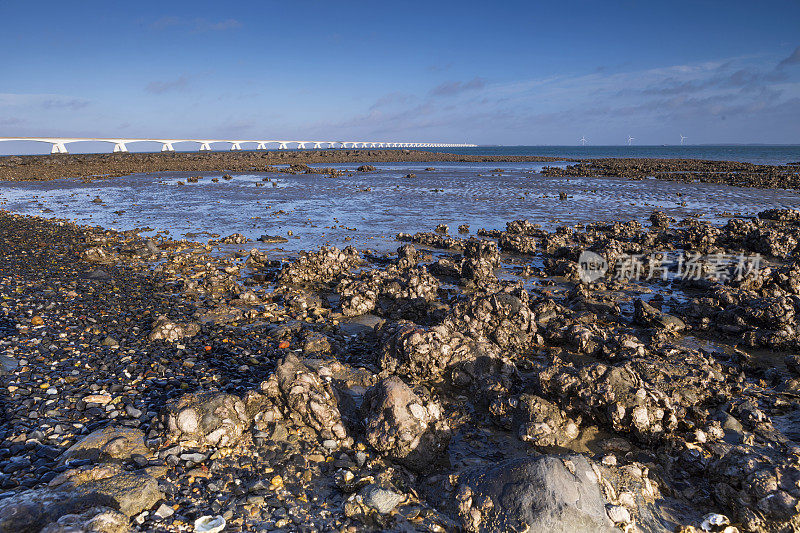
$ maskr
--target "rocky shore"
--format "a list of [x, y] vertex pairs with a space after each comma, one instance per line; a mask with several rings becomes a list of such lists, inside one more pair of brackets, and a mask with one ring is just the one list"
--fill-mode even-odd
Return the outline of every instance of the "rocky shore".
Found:
[[[656, 211], [647, 227], [631, 221], [545, 230], [526, 220], [451, 237], [446, 226], [429, 233], [400, 234], [398, 252], [384, 255], [353, 249], [324, 248], [281, 261], [247, 248], [221, 257], [209, 245], [122, 233], [0, 212], [0, 320], [2, 421], [0, 440], [0, 531], [524, 531], [796, 531], [800, 526], [800, 327], [799, 211], [771, 210], [716, 226], [690, 219], [676, 221]], [[629, 258], [683, 253], [698, 257], [694, 278], [665, 275], [652, 260], [643, 262], [636, 277], [611, 275], [627, 271]], [[589, 251], [605, 262], [607, 275], [582, 282], [581, 253]], [[760, 263], [721, 268], [714, 257], [759, 257]], [[497, 277], [500, 264], [516, 275]]]
[[641, 159], [612, 158], [604, 159], [585, 160], [566, 167], [547, 167], [541, 172], [548, 176], [579, 177], [606, 176], [620, 177], [638, 180], [649, 178], [686, 182], [716, 183], [744, 187], [797, 189], [800, 185], [800, 166], [795, 164], [785, 165], [769, 165], [730, 161], [685, 160], [677, 159]]

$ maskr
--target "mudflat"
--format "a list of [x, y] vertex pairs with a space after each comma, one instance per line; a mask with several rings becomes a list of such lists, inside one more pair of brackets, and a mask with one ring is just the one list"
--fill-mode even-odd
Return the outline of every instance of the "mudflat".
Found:
[[175, 153], [75, 154], [58, 154], [35, 156], [0, 156], [0, 179], [19, 180], [49, 180], [67, 177], [120, 176], [136, 173], [180, 171], [191, 172], [226, 171], [233, 172], [262, 171], [274, 165], [311, 165], [344, 163], [405, 162], [552, 162], [563, 161], [576, 163], [565, 168], [545, 169], [545, 175], [568, 176], [612, 176], [639, 179], [649, 177], [682, 181], [698, 181], [743, 186], [785, 188], [796, 188], [800, 183], [800, 168], [797, 164], [783, 165], [767, 165], [742, 162], [683, 159], [625, 159], [621, 158], [583, 159], [540, 156], [476, 156], [414, 150], [339, 150], [303, 151]]

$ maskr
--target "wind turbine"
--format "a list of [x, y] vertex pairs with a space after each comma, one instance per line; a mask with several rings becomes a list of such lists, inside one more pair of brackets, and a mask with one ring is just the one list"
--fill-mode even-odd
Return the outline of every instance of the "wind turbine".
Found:
[[681, 134], [680, 137], [680, 145], [683, 146], [684, 144], [684, 142], [687, 137], [686, 137]]
[[579, 141], [584, 147], [588, 141], [585, 138], [585, 136], [582, 136], [580, 140], [579, 138]]
[[627, 145], [629, 146], [631, 145], [633, 140], [635, 138], [629, 135], [627, 141]]

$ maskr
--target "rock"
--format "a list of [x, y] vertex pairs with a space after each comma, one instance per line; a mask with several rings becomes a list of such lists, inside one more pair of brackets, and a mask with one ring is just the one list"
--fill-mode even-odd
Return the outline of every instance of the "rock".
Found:
[[387, 489], [382, 488], [374, 483], [363, 488], [360, 493], [363, 500], [364, 504], [382, 514], [389, 514], [398, 504], [404, 500], [403, 495]]
[[[148, 475], [123, 471], [119, 465], [101, 465], [66, 471], [51, 481], [48, 487], [20, 492], [0, 500], [0, 532], [40, 532], [95, 531], [113, 533], [127, 532], [128, 518], [148, 509], [165, 496], [159, 489], [156, 479]], [[69, 529], [68, 526], [83, 524], [83, 529]]]
[[407, 269], [416, 265], [418, 261], [418, 253], [412, 244], [405, 244], [397, 249], [398, 259], [398, 268], [403, 269]]
[[400, 307], [432, 301], [437, 297], [438, 281], [423, 267], [416, 266], [400, 270], [372, 271], [360, 273], [356, 276], [345, 278], [337, 285], [336, 290], [339, 295], [343, 314], [348, 317], [361, 315], [373, 311], [380, 302]]
[[168, 342], [174, 342], [178, 340], [196, 335], [200, 331], [200, 327], [197, 323], [182, 324], [171, 321], [167, 317], [162, 315], [157, 318], [153, 324], [152, 330], [148, 337], [149, 341], [161, 340]]
[[119, 347], [119, 342], [111, 336], [107, 336], [101, 343], [103, 346], [112, 347]]
[[106, 393], [100, 393], [98, 394], [91, 394], [83, 397], [82, 400], [87, 403], [92, 403], [105, 406], [106, 405], [113, 401], [113, 397]]
[[165, 496], [159, 488], [157, 480], [149, 475], [143, 473], [123, 471], [120, 465], [106, 464], [104, 465], [90, 466], [64, 472], [52, 480], [48, 485], [56, 490], [90, 498], [98, 497], [109, 502], [109, 506], [117, 509], [126, 516], [130, 517], [150, 508]]
[[227, 244], [243, 244], [251, 241], [241, 234], [236, 233], [229, 236], [220, 239], [220, 243]]
[[317, 292], [307, 291], [303, 291], [294, 295], [287, 299], [285, 306], [296, 313], [300, 313], [323, 308], [323, 303], [321, 297]]
[[517, 433], [521, 440], [540, 447], [563, 446], [579, 436], [579, 424], [567, 418], [561, 410], [554, 404], [540, 397], [530, 394], [524, 394], [519, 397], [516, 417], [518, 426]]
[[545, 455], [508, 460], [488, 468], [475, 469], [460, 476], [457, 495], [458, 513], [467, 531], [530, 531], [559, 533], [604, 532], [611, 533], [617, 530], [607, 514], [606, 507], [609, 503], [604, 496], [598, 479], [589, 462], [581, 455], [562, 456]]
[[64, 464], [73, 460], [89, 460], [93, 462], [104, 461], [128, 461], [133, 455], [149, 455], [150, 451], [145, 444], [145, 434], [139, 429], [121, 426], [107, 426], [88, 435], [80, 440], [64, 452], [59, 459], [59, 463]]
[[5, 354], [0, 354], [0, 376], [2, 376], [14, 372], [19, 366], [19, 362], [13, 357], [9, 356]]
[[130, 531], [130, 521], [125, 515], [115, 510], [104, 507], [93, 507], [81, 513], [66, 514], [62, 516], [55, 522], [43, 528], [40, 533], [76, 533], [80, 532], [95, 533], [126, 533]]
[[372, 165], [365, 165], [367, 164], [359, 166], [356, 170], [359, 172], [374, 172], [377, 168]]
[[174, 514], [174, 509], [163, 502], [153, 514], [155, 517], [162, 519], [168, 518]]
[[273, 236], [264, 234], [260, 236], [257, 240], [264, 243], [271, 243], [275, 244], [280, 243], [287, 243], [288, 239], [284, 237], [280, 236]]
[[[219, 306], [199, 314], [198, 320], [201, 324], [220, 325], [227, 324], [241, 320], [244, 315], [243, 311], [240, 308], [224, 305]], [[186, 328], [195, 327], [200, 328], [195, 324], [189, 324]], [[185, 336], [194, 336], [188, 334], [195, 329], [187, 330]]]
[[365, 393], [362, 408], [364, 414], [366, 439], [376, 450], [416, 470], [423, 470], [439, 459], [446, 448], [450, 437], [450, 431], [438, 404], [432, 401], [425, 402], [416, 394], [397, 376], [391, 376], [382, 380]]
[[186, 447], [231, 447], [238, 443], [244, 431], [250, 427], [252, 421], [248, 415], [241, 399], [235, 396], [212, 390], [204, 392], [187, 394], [169, 403], [165, 409], [163, 416], [170, 438]]
[[115, 261], [114, 255], [101, 247], [90, 247], [83, 251], [82, 257], [84, 261], [95, 263], [111, 263]]
[[661, 211], [654, 211], [649, 218], [650, 222], [652, 223], [653, 227], [660, 228], [668, 228], [671, 222], [674, 222], [674, 220]]
[[361, 264], [361, 257], [359, 252], [352, 247], [348, 247], [344, 250], [340, 250], [334, 247], [322, 247], [318, 253], [303, 252], [297, 260], [285, 266], [280, 273], [279, 280], [284, 284], [297, 284], [313, 282], [331, 283], [349, 270]]
[[319, 333], [309, 333], [303, 341], [303, 352], [306, 354], [323, 354], [331, 352], [331, 345], [327, 336]]
[[686, 326], [684, 322], [677, 317], [662, 312], [640, 299], [636, 299], [634, 303], [634, 321], [641, 325], [648, 327], [654, 327], [672, 332], [684, 330]]
[[296, 355], [291, 354], [286, 356], [276, 368], [272, 377], [260, 385], [261, 391], [274, 401], [282, 403], [288, 411], [291, 418], [298, 424], [308, 426], [315, 430], [322, 439], [345, 439], [347, 434], [338, 405], [338, 397], [332, 386], [315, 371], [303, 364]]
[[[25, 491], [0, 500], [0, 531], [11, 533], [38, 533], [42, 532], [55, 533], [65, 533], [75, 531], [82, 531], [104, 533], [122, 533], [128, 531], [129, 520], [124, 514], [94, 502], [100, 498], [83, 498], [45, 489]], [[75, 529], [67, 528], [75, 525]]]
[[382, 318], [372, 314], [366, 314], [358, 316], [350, 317], [341, 320], [338, 326], [339, 331], [346, 335], [355, 335], [374, 332], [377, 328], [385, 322]]

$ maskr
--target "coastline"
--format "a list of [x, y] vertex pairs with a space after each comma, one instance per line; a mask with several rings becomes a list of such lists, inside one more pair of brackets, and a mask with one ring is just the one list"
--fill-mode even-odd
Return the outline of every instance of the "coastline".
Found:
[[[785, 524], [792, 491], [774, 490], [768, 497], [787, 504], [764, 512], [755, 498], [716, 499], [714, 488], [722, 484], [730, 494], [748, 491], [750, 477], [730, 467], [758, 459], [758, 477], [799, 475], [798, 448], [784, 436], [800, 386], [800, 357], [790, 355], [800, 344], [796, 316], [787, 310], [798, 292], [800, 271], [791, 263], [800, 235], [800, 211], [774, 210], [720, 227], [688, 219], [679, 223], [655, 212], [648, 229], [633, 223], [591, 224], [573, 232], [546, 232], [523, 220], [469, 239], [429, 232], [398, 236], [398, 253], [381, 254], [326, 248], [276, 262], [258, 250], [213, 256], [208, 245], [115, 231], [0, 211], [2, 342], [6, 349], [0, 381], [5, 424], [2, 489], [12, 491], [0, 500], [0, 522], [45, 520], [86, 503], [86, 493], [115, 508], [88, 516], [149, 531], [181, 531], [202, 515], [221, 514], [234, 529], [280, 529], [308, 523], [318, 530], [398, 529], [440, 531], [470, 527], [476, 518], [470, 505], [455, 505], [465, 493], [504, 498], [479, 480], [515, 473], [515, 464], [537, 465], [556, 477], [576, 469], [598, 475], [605, 485], [583, 484], [645, 527], [679, 527], [721, 507], [738, 525]], [[617, 262], [620, 250], [642, 254], [658, 250], [763, 254], [772, 267], [745, 280], [663, 284], [601, 279], [589, 285], [578, 282], [577, 250], [588, 247]], [[519, 280], [501, 280], [493, 276], [501, 257], [515, 265]], [[674, 514], [662, 495], [682, 503], [684, 514]], [[777, 353], [779, 363], [756, 355], [764, 348]], [[689, 304], [681, 303], [683, 290], [695, 295]], [[542, 269], [528, 264], [536, 256], [544, 260]], [[597, 524], [607, 520], [601, 504]]]
[[566, 167], [547, 167], [542, 172], [549, 176], [578, 177], [621, 177], [636, 180], [650, 178], [678, 181], [697, 181], [745, 187], [794, 189], [800, 187], [800, 168], [796, 165], [770, 165], [731, 161], [683, 159], [649, 159], [615, 158], [585, 159], [538, 156], [478, 156], [414, 150], [322, 150], [324, 151], [270, 152], [209, 152], [94, 154], [60, 154], [29, 156], [0, 156], [0, 179], [15, 181], [45, 181], [64, 178], [116, 177], [139, 173], [182, 172], [259, 172], [282, 165], [296, 165], [295, 173], [303, 173], [302, 165], [317, 165], [350, 163], [413, 162], [535, 163], [566, 162], [571, 164]]
[[496, 156], [471, 156], [414, 150], [354, 150], [345, 149], [317, 151], [225, 152], [130, 153], [120, 154], [60, 154], [25, 156], [0, 156], [0, 179], [27, 181], [49, 180], [70, 177], [102, 176], [113, 177], [135, 173], [172, 172], [235, 172], [262, 171], [266, 167], [276, 165], [396, 162], [556, 162], [564, 159], [549, 157], [517, 156], [512, 157]]

